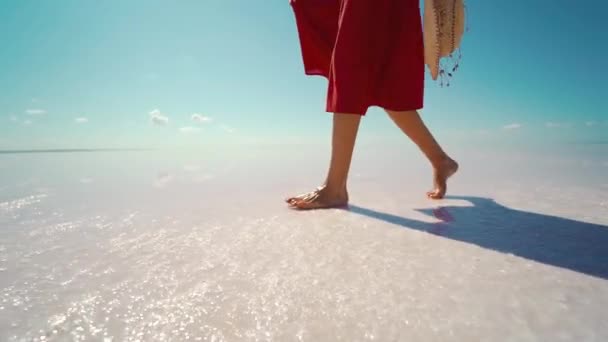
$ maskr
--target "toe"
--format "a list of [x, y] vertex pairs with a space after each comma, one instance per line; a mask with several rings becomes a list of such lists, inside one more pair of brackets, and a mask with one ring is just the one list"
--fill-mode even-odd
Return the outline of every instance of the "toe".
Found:
[[296, 203], [295, 203], [294, 207], [297, 209], [302, 210], [310, 209], [311, 205], [311, 203], [307, 202], [301, 201]]
[[315, 193], [313, 192], [309, 192], [311, 193], [305, 193], [290, 197], [284, 200], [288, 203], [291, 204], [295, 202], [295, 201], [304, 200], [305, 200]]
[[306, 201], [300, 200], [302, 201], [297, 201], [293, 203], [291, 207], [295, 209], [302, 210], [314, 209], [319, 204], [315, 201]]
[[432, 197], [432, 199], [439, 200], [439, 199], [443, 199], [444, 195], [442, 192], [439, 192], [435, 194]]
[[285, 200], [286, 202], [290, 204], [294, 202], [295, 201], [297, 201], [299, 197], [297, 196], [292, 196], [294, 197], [290, 197]]
[[433, 199], [439, 199], [443, 198], [444, 194], [444, 192], [439, 189], [438, 189], [431, 191], [427, 192], [427, 197]]
[[294, 200], [288, 203], [288, 206], [293, 209], [296, 209], [300, 207], [302, 201], [297, 199], [294, 199]]

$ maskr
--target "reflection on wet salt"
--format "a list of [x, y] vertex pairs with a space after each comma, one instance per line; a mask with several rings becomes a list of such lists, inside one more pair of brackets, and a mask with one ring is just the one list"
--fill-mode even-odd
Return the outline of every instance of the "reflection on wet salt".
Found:
[[164, 187], [173, 180], [173, 177], [167, 172], [160, 172], [157, 176], [154, 182], [154, 186], [158, 188], [162, 188]]
[[[608, 222], [605, 215], [606, 188], [601, 176], [569, 177], [570, 171], [554, 167], [548, 177], [561, 177], [560, 182], [522, 173], [513, 178], [509, 170], [492, 170], [492, 179], [484, 183], [487, 167], [500, 164], [501, 158], [488, 153], [478, 175], [469, 170], [452, 183], [449, 197], [442, 201], [428, 201], [418, 180], [428, 176], [426, 170], [405, 172], [408, 164], [388, 175], [362, 162], [352, 183], [352, 207], [348, 210], [296, 212], [284, 208], [283, 194], [309, 185], [317, 174], [293, 174], [280, 168], [284, 157], [244, 163], [237, 158], [213, 164], [189, 158], [131, 156], [120, 161], [114, 154], [90, 164], [73, 155], [55, 154], [50, 163], [34, 158], [15, 163], [0, 199], [0, 341], [182, 341], [189, 340], [212, 341], [415, 341], [544, 340], [601, 341], [608, 339], [603, 312], [608, 304]], [[74, 180], [95, 179], [85, 187]], [[580, 170], [583, 163], [569, 163]]]

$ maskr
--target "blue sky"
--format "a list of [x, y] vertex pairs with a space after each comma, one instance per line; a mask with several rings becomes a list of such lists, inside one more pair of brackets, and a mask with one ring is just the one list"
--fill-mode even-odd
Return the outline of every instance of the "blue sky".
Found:
[[[304, 76], [294, 19], [288, 0], [258, 2], [230, 0], [191, 0], [171, 1], [149, 0], [38, 0], [0, 0], [0, 149], [194, 146], [235, 142], [301, 142], [329, 135], [331, 119], [324, 111], [326, 81], [321, 78]], [[442, 141], [563, 142], [595, 142], [608, 140], [608, 73], [604, 67], [608, 46], [608, 28], [604, 24], [608, 3], [594, 0], [576, 5], [566, 0], [507, 1], [467, 0], [470, 31], [464, 37], [462, 66], [449, 88], [441, 88], [428, 78], [423, 116], [433, 131]], [[381, 110], [375, 107], [369, 111], [362, 125], [361, 139], [403, 139]]]

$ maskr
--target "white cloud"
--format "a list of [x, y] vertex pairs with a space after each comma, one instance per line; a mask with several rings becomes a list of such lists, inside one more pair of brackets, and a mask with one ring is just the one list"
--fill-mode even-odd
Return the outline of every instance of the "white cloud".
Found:
[[206, 182], [213, 179], [214, 177], [213, 175], [209, 174], [200, 174], [193, 177], [193, 181], [197, 183], [201, 183]]
[[221, 128], [227, 132], [230, 133], [234, 133], [235, 131], [235, 129], [227, 125], [221, 125]]
[[18, 120], [18, 119], [15, 115], [11, 115], [9, 118], [9, 120], [13, 122], [17, 122]]
[[508, 130], [513, 130], [518, 129], [522, 127], [522, 125], [518, 123], [515, 123], [511, 124], [503, 126], [503, 129]]
[[88, 118], [84, 117], [77, 117], [79, 118], [75, 118], [75, 123], [82, 124], [87, 123], [89, 121]]
[[212, 121], [212, 119], [201, 114], [196, 113], [191, 116], [192, 121], [199, 123], [208, 123]]
[[149, 113], [151, 120], [152, 123], [159, 125], [167, 125], [169, 121], [169, 118], [161, 113], [157, 108]]
[[589, 127], [597, 125], [596, 124], [596, 122], [594, 121], [588, 121], [584, 124]]
[[195, 133], [199, 131], [200, 131], [200, 129], [196, 127], [188, 126], [184, 127], [182, 127], [179, 129], [181, 132], [186, 134], [191, 133]]
[[173, 180], [173, 177], [167, 172], [162, 172], [157, 175], [157, 177], [152, 185], [158, 188], [162, 188], [164, 187]]
[[25, 112], [26, 114], [31, 115], [41, 115], [46, 114], [46, 110], [40, 109], [27, 109]]
[[31, 125], [32, 123], [32, 121], [30, 120], [26, 120], [22, 123], [25, 125]]
[[84, 177], [80, 179], [79, 182], [83, 184], [89, 184], [93, 182], [93, 179], [88, 177]]
[[168, 117], [162, 116], [153, 116], [151, 119], [152, 123], [162, 126], [167, 125], [169, 120]]
[[156, 116], [152, 117], [151, 121], [155, 124], [163, 126], [163, 125], [167, 125], [169, 120], [168, 117], [160, 116]]

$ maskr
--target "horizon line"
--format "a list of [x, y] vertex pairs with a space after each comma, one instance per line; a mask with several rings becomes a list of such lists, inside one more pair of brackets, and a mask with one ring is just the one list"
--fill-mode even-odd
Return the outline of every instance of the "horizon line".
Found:
[[0, 154], [22, 154], [45, 153], [73, 153], [96, 152], [119, 152], [142, 151], [151, 151], [156, 149], [150, 148], [74, 148], [70, 149], [18, 149], [4, 150], [0, 150]]

